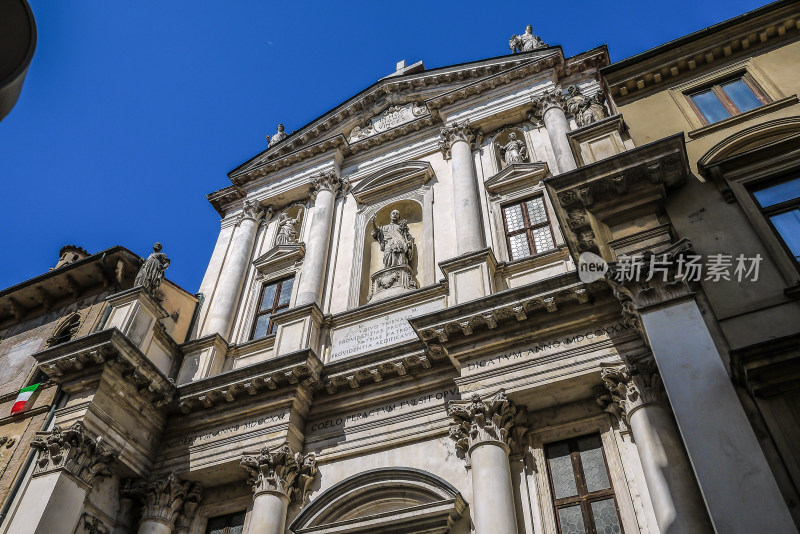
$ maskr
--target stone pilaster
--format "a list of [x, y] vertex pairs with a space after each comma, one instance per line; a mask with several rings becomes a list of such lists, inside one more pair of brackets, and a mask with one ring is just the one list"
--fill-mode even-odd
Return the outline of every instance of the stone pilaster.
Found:
[[67, 473], [85, 485], [87, 489], [92, 487], [95, 481], [111, 475], [111, 466], [119, 456], [119, 452], [111, 449], [104, 444], [100, 438], [94, 437], [87, 432], [80, 420], [65, 430], [57, 426], [47, 435], [34, 437], [30, 446], [40, 452], [34, 470], [33, 476], [39, 476], [58, 471]]
[[[171, 473], [163, 478], [146, 481], [142, 480], [127, 480], [121, 490], [123, 494], [137, 499], [142, 504], [142, 514], [139, 533], [164, 531], [171, 532], [175, 529], [176, 523], [185, 522], [191, 515], [202, 498], [203, 489], [201, 484], [196, 482], [181, 481], [175, 474]], [[186, 518], [181, 518], [181, 514], [186, 514]]]
[[559, 173], [564, 173], [576, 169], [577, 165], [568, 139], [566, 134], [571, 130], [565, 112], [567, 101], [561, 86], [557, 86], [535, 97], [532, 97], [533, 108], [529, 116], [532, 120], [541, 120], [544, 124], [554, 152]]

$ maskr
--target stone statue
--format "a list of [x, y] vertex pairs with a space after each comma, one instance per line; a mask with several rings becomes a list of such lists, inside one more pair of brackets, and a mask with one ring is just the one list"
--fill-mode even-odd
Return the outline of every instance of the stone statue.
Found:
[[375, 217], [371, 219], [372, 229], [371, 235], [379, 242], [381, 250], [384, 252], [383, 260], [384, 268], [408, 265], [413, 256], [413, 248], [414, 242], [405, 219], [399, 220], [399, 210], [393, 210], [390, 215], [390, 223], [380, 227], [376, 226]]
[[509, 46], [513, 54], [518, 51], [520, 52], [528, 52], [540, 48], [547, 47], [548, 45], [542, 41], [540, 37], [532, 34], [532, 25], [526, 25], [525, 32], [523, 35], [513, 35], [509, 42]]
[[504, 159], [506, 165], [525, 162], [527, 149], [525, 143], [522, 141], [517, 139], [515, 133], [511, 132], [508, 137], [508, 141], [505, 145], [495, 144], [500, 154]]
[[164, 271], [170, 266], [170, 261], [166, 254], [162, 253], [162, 245], [158, 242], [153, 245], [153, 253], [144, 261], [135, 279], [134, 285], [143, 287], [149, 294], [154, 295], [164, 279]]
[[284, 126], [282, 123], [277, 126], [277, 132], [272, 136], [266, 136], [268, 143], [268, 148], [274, 145], [283, 140], [287, 137]]
[[276, 240], [276, 245], [296, 244], [298, 240], [298, 234], [295, 228], [300, 219], [302, 213], [302, 209], [301, 207], [296, 218], [292, 218], [288, 213], [282, 213], [279, 218], [277, 235]]
[[582, 127], [591, 124], [600, 120], [607, 116], [605, 107], [603, 103], [604, 97], [602, 91], [598, 91], [593, 97], [586, 97], [576, 85], [572, 85], [567, 88], [566, 107], [566, 112], [571, 113], [574, 117], [578, 127]]

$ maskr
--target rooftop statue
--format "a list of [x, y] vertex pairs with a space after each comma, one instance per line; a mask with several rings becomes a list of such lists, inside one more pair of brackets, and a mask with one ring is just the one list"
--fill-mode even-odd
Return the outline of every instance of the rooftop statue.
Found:
[[375, 223], [374, 216], [371, 221], [372, 229], [371, 235], [379, 242], [381, 251], [384, 251], [383, 262], [385, 268], [408, 265], [413, 255], [413, 238], [410, 233], [406, 219], [399, 220], [399, 210], [393, 210], [390, 215], [390, 220], [389, 224], [378, 227]]
[[515, 133], [511, 132], [508, 137], [508, 142], [504, 145], [500, 145], [499, 143], [495, 143], [500, 154], [504, 159], [506, 165], [521, 163], [525, 162], [527, 149], [524, 142], [517, 139]]
[[519, 52], [528, 52], [539, 48], [543, 48], [549, 46], [543, 42], [539, 36], [533, 35], [531, 25], [527, 25], [525, 29], [525, 33], [521, 35], [513, 35], [509, 42], [509, 46], [512, 52], [512, 53]]
[[166, 254], [162, 253], [162, 245], [157, 241], [153, 247], [153, 251], [142, 265], [135, 279], [134, 286], [140, 286], [153, 296], [162, 283], [164, 278], [164, 271], [170, 266], [170, 261]]
[[277, 132], [272, 136], [266, 136], [268, 143], [268, 147], [270, 147], [285, 139], [288, 135], [285, 133], [285, 129], [282, 123], [277, 126]]

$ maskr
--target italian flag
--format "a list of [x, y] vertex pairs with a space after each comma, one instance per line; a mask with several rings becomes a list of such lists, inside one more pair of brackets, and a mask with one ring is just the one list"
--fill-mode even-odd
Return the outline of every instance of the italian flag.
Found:
[[35, 397], [35, 394], [41, 383], [36, 383], [21, 389], [11, 409], [11, 415], [24, 411], [26, 404]]

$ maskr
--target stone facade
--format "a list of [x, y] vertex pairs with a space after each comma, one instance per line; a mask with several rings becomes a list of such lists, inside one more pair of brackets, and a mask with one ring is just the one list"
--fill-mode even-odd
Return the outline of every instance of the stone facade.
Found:
[[[509, 55], [426, 72], [421, 62], [397, 71], [291, 135], [274, 135], [265, 151], [229, 173], [231, 185], [208, 196], [222, 218], [220, 232], [197, 298], [165, 279], [156, 290], [135, 278], [142, 260], [122, 249], [107, 268], [96, 254], [73, 264], [107, 282], [82, 305], [79, 292], [42, 326], [23, 326], [31, 313], [43, 318], [55, 287], [71, 287], [64, 265], [41, 278], [64, 280], [47, 288], [11, 288], [0, 294], [0, 325], [61, 341], [27, 347], [4, 392], [15, 392], [35, 367], [49, 383], [35, 407], [0, 425], [0, 436], [25, 419], [25, 450], [16, 451], [7, 480], [21, 483], [8, 491], [0, 532], [204, 533], [239, 527], [250, 533], [397, 532], [504, 534], [575, 532], [680, 533], [795, 532], [798, 520], [796, 487], [797, 383], [796, 263], [771, 235], [755, 233], [744, 217], [765, 217], [750, 206], [731, 215], [731, 201], [744, 202], [733, 159], [755, 150], [774, 164], [791, 159], [791, 116], [799, 83], [786, 61], [798, 45], [798, 3], [779, 3], [652, 52], [610, 65], [605, 46], [569, 58], [531, 33], [512, 37]], [[664, 93], [705, 89], [717, 58], [725, 74], [758, 71], [775, 91], [775, 101], [722, 122], [693, 129], [682, 124], [683, 101]], [[762, 254], [763, 277], [753, 284], [686, 279], [692, 256], [740, 252]], [[73, 322], [72, 309], [93, 309], [90, 323]], [[747, 44], [724, 50], [733, 37], [764, 34]], [[764, 329], [743, 329], [738, 317], [745, 313]], [[779, 112], [781, 125], [753, 129]], [[38, 296], [41, 311], [19, 307]], [[603, 272], [589, 272], [587, 261], [601, 262]]]

